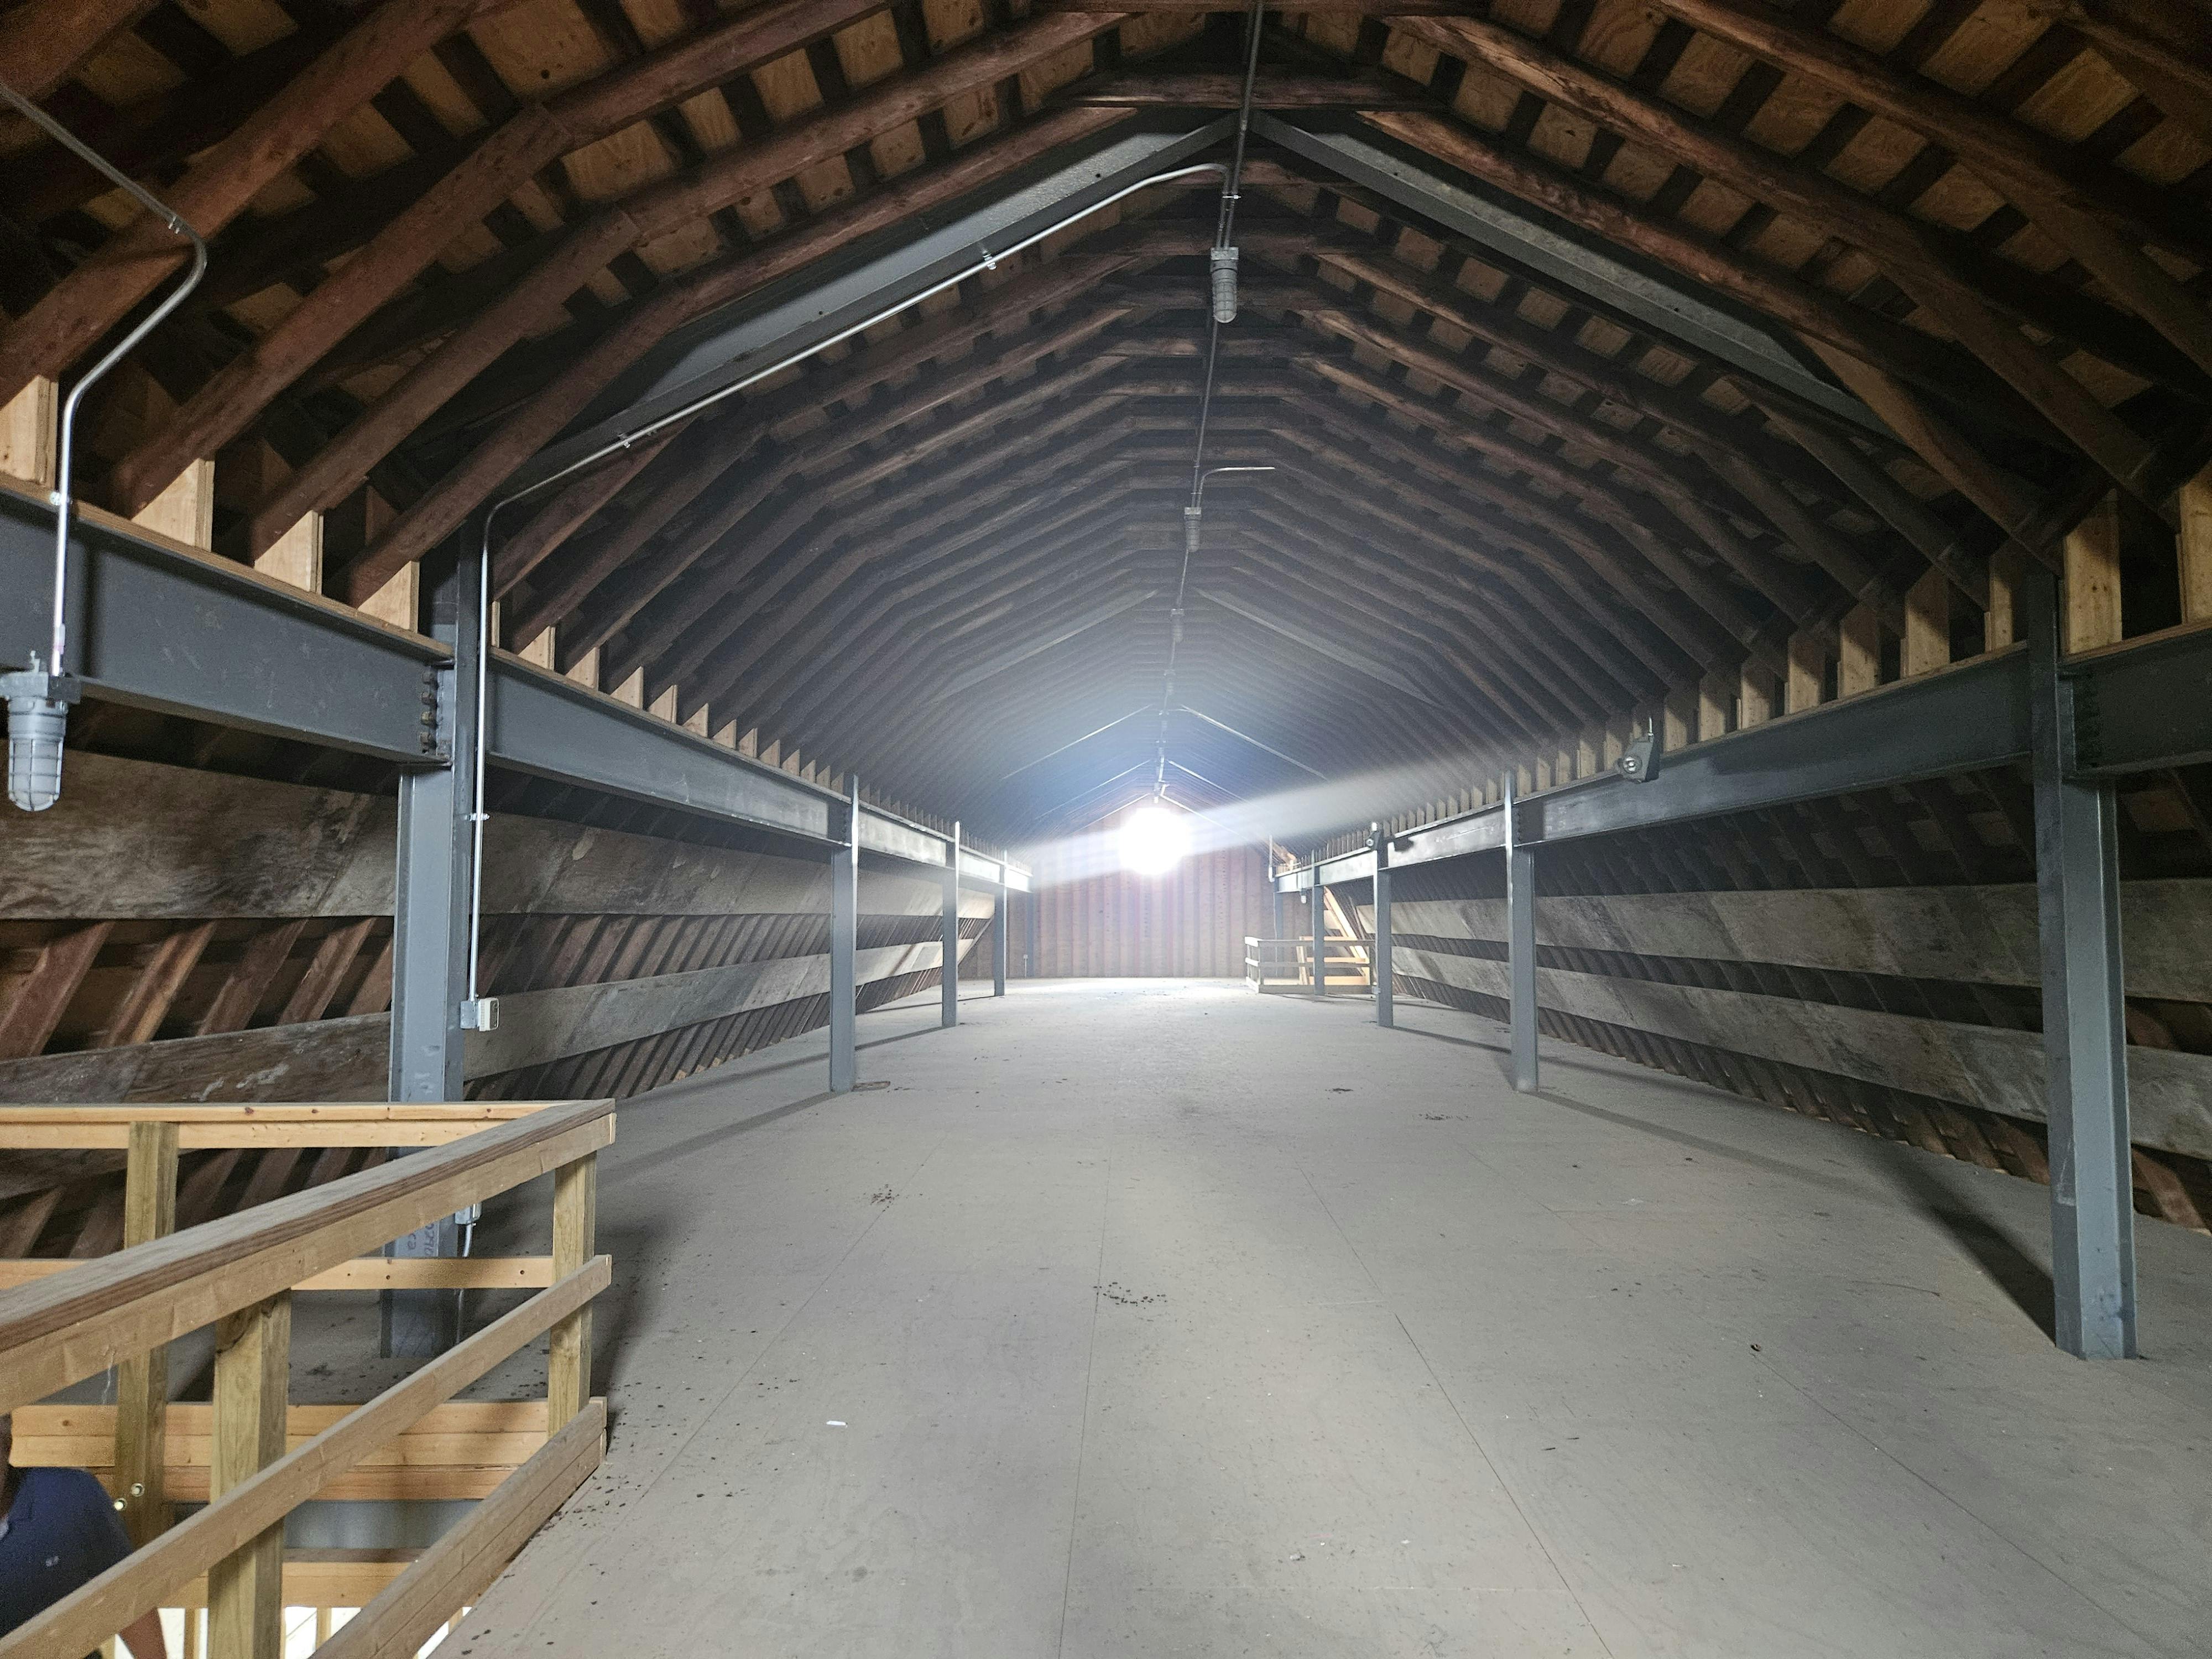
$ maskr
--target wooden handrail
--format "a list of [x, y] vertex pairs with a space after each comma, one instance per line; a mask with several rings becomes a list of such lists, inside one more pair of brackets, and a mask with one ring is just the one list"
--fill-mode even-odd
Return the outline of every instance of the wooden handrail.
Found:
[[[542, 1288], [554, 1281], [550, 1255], [526, 1256], [410, 1257], [360, 1256], [312, 1274], [289, 1287], [295, 1291], [355, 1291], [406, 1289], [508, 1290]], [[37, 1281], [84, 1267], [85, 1259], [70, 1258], [0, 1258], [0, 1290]]]
[[182, 1522], [0, 1640], [0, 1659], [88, 1652], [160, 1602], [173, 1587], [252, 1545], [299, 1504], [446, 1399], [484, 1375], [530, 1340], [581, 1308], [611, 1280], [611, 1260], [597, 1255], [582, 1267], [226, 1492]]
[[[82, 1441], [88, 1429], [114, 1445], [109, 1479], [141, 1547], [0, 1641], [0, 1659], [52, 1659], [88, 1651], [144, 1613], [190, 1591], [203, 1599], [218, 1650], [270, 1659], [282, 1649], [285, 1516], [317, 1495], [397, 1492], [412, 1483], [464, 1484], [480, 1501], [469, 1516], [375, 1593], [337, 1650], [403, 1658], [484, 1586], [597, 1464], [604, 1443], [605, 1405], [589, 1397], [591, 1300], [611, 1281], [611, 1262], [595, 1249], [596, 1153], [614, 1138], [612, 1101], [488, 1105], [32, 1108], [46, 1129], [124, 1134], [137, 1201], [151, 1207], [137, 1241], [111, 1255], [81, 1263], [0, 1262], [24, 1281], [0, 1291], [0, 1411], [20, 1407], [118, 1360], [158, 1376], [169, 1340], [206, 1324], [216, 1328], [214, 1403], [178, 1413], [184, 1443], [167, 1445], [165, 1389], [125, 1399], [106, 1413], [62, 1407], [27, 1410], [26, 1432], [61, 1437], [56, 1451], [97, 1466]], [[286, 1401], [293, 1288], [441, 1288], [484, 1284], [544, 1289], [363, 1406], [289, 1408]], [[395, 1124], [460, 1139], [175, 1234], [150, 1200], [173, 1189], [182, 1133], [299, 1130], [343, 1136], [334, 1145], [381, 1145]], [[362, 1253], [547, 1172], [553, 1176], [552, 1255], [483, 1261], [365, 1257]], [[540, 1335], [549, 1338], [544, 1402], [449, 1406], [451, 1398]], [[210, 1498], [191, 1519], [167, 1531], [166, 1476]]]
[[0, 1150], [106, 1150], [126, 1147], [132, 1124], [161, 1121], [178, 1125], [180, 1151], [238, 1148], [417, 1146], [441, 1145], [473, 1134], [493, 1124], [534, 1115], [556, 1102], [462, 1102], [459, 1103], [197, 1104], [193, 1103], [106, 1104], [40, 1103], [0, 1107]]
[[557, 1103], [441, 1146], [255, 1206], [251, 1210], [88, 1261], [70, 1273], [0, 1291], [0, 1411], [30, 1401], [274, 1295], [446, 1214], [588, 1156], [613, 1139], [612, 1100]]

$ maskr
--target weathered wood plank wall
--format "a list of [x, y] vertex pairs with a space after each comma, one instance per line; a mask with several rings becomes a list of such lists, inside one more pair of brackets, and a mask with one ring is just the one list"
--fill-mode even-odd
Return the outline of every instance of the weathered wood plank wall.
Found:
[[[2042, 1134], [2045, 1095], [2032, 832], [2023, 777], [2005, 770], [1550, 848], [1539, 855], [1539, 997], [1545, 1034], [2036, 1180], [2047, 1179]], [[2212, 1216], [2212, 820], [2203, 811], [2207, 777], [2192, 770], [2130, 780], [2120, 803], [2128, 1030], [2138, 1206], [2198, 1229]], [[1393, 895], [1399, 993], [1503, 1018], [1506, 992], [1503, 872], [1496, 856], [1401, 870]]]

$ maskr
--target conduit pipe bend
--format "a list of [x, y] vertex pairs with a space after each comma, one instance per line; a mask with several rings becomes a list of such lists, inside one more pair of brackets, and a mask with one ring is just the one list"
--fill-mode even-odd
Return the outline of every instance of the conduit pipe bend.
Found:
[[68, 551], [73, 513], [72, 476], [74, 426], [85, 393], [129, 354], [187, 297], [205, 274], [209, 257], [204, 240], [187, 222], [3, 81], [0, 98], [46, 133], [107, 177], [191, 248], [186, 277], [73, 386], [63, 406], [58, 431], [55, 489], [51, 498], [58, 514], [52, 588], [52, 632], [45, 659], [33, 651], [27, 670], [0, 675], [0, 694], [8, 706], [8, 788], [10, 800], [21, 810], [35, 811], [50, 809], [58, 800], [68, 708], [80, 698], [82, 686], [68, 663]]

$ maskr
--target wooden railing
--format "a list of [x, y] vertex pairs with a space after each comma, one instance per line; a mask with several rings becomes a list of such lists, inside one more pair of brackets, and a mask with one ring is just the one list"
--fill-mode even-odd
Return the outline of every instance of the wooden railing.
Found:
[[[1261, 992], [1300, 988], [1310, 990], [1314, 983], [1312, 941], [1307, 937], [1277, 939], [1247, 936], [1244, 940], [1246, 979], [1250, 988]], [[1364, 942], [1351, 938], [1325, 938], [1322, 945], [1328, 987], [1371, 987], [1371, 970]]]
[[[331, 1607], [341, 1584], [378, 1586], [358, 1613], [317, 1648], [339, 1659], [409, 1655], [482, 1589], [598, 1463], [604, 1441], [605, 1403], [589, 1398], [591, 1299], [611, 1281], [611, 1262], [595, 1253], [596, 1152], [613, 1139], [612, 1101], [483, 1104], [32, 1107], [0, 1109], [0, 1147], [127, 1146], [125, 1248], [89, 1261], [0, 1263], [0, 1411], [15, 1409], [18, 1462], [69, 1462], [106, 1472], [137, 1552], [0, 1641], [0, 1659], [77, 1659], [151, 1608], [206, 1607], [210, 1652], [223, 1659], [279, 1659], [284, 1604]], [[532, 1297], [363, 1406], [289, 1406], [291, 1297], [296, 1290], [536, 1288]], [[424, 1151], [178, 1233], [170, 1231], [180, 1148], [404, 1146]], [[283, 1517], [310, 1498], [433, 1496], [481, 1498], [471, 1513], [413, 1561], [373, 1552], [283, 1552]], [[550, 1171], [555, 1177], [550, 1257], [388, 1260], [363, 1253]], [[550, 1334], [544, 1401], [453, 1403], [451, 1398], [538, 1335]], [[209, 1324], [217, 1334], [212, 1405], [167, 1406], [166, 1344]], [[113, 1365], [118, 1371], [113, 1408], [29, 1403]], [[167, 1528], [168, 1499], [207, 1497], [205, 1508]]]

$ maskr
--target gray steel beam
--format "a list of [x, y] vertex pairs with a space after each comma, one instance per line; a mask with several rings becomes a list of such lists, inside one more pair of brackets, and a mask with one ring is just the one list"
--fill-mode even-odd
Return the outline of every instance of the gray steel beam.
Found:
[[[431, 636], [455, 653], [448, 665], [435, 670], [438, 732], [453, 764], [402, 773], [399, 781], [393, 933], [389, 1096], [392, 1101], [447, 1102], [463, 1099], [464, 1049], [459, 1010], [469, 977], [471, 819], [475, 773], [474, 747], [466, 738], [478, 714], [476, 654], [478, 587], [472, 571], [456, 568], [438, 581], [429, 599]], [[459, 1297], [455, 1291], [387, 1291], [380, 1297], [380, 1352], [387, 1356], [425, 1357], [449, 1348], [459, 1335]], [[403, 1259], [458, 1255], [459, 1225], [450, 1215], [412, 1231], [385, 1246], [385, 1255]]]
[[[2028, 663], [2024, 648], [2014, 648], [1657, 757], [1648, 781], [1633, 782], [1614, 771], [1564, 785], [1520, 801], [1516, 832], [1525, 842], [1551, 842], [1663, 825], [1977, 769], [2027, 757], [2029, 744]], [[1494, 805], [1407, 832], [1391, 854], [1395, 867], [1503, 849], [1506, 839], [1503, 806]], [[2123, 653], [2069, 667], [2069, 681], [2094, 689], [2118, 678]], [[1371, 875], [1372, 852], [1363, 848], [1327, 860], [1323, 876], [1332, 883]], [[2212, 739], [2212, 708], [2172, 715], [2173, 736]], [[2212, 668], [2212, 634], [2191, 635], [2184, 659]], [[1277, 878], [1285, 891], [1297, 891], [1305, 877], [1303, 868]]]
[[1313, 994], [1318, 999], [1327, 997], [1326, 927], [1325, 878], [1316, 878], [1310, 888], [1310, 943], [1312, 956]]
[[1536, 970], [1535, 860], [1533, 848], [1517, 834], [1517, 815], [1509, 774], [1502, 817], [1506, 836], [1508, 983], [1511, 1068], [1514, 1087], [1522, 1092], [1535, 1092], [1540, 1085]]
[[1388, 1030], [1395, 1025], [1393, 974], [1389, 839], [1380, 833], [1377, 826], [1373, 896], [1374, 921], [1371, 959], [1376, 1024]]
[[[72, 537], [72, 649], [88, 696], [374, 757], [413, 770], [445, 767], [453, 721], [440, 722], [438, 699], [453, 659], [453, 641], [391, 628], [216, 556], [179, 548], [89, 508]], [[495, 654], [490, 667], [492, 763], [564, 784], [641, 799], [827, 846], [844, 810], [839, 796], [508, 656]], [[46, 643], [54, 512], [47, 502], [0, 486], [0, 668], [22, 667]], [[869, 808], [863, 817], [865, 849], [913, 863], [944, 866], [948, 840], [939, 833]], [[962, 863], [964, 880], [1027, 890], [1029, 873], [1007, 861], [969, 851]]]
[[1761, 325], [1666, 276], [1623, 259], [1616, 249], [1461, 175], [1447, 178], [1434, 161], [1359, 132], [1316, 131], [1265, 111], [1252, 115], [1252, 132], [1538, 272], [1545, 277], [1739, 370], [1887, 439], [1893, 434], [1868, 407], [1808, 368], [1796, 352]]
[[840, 804], [836, 794], [744, 757], [666, 720], [605, 698], [558, 675], [502, 657], [493, 665], [489, 738], [492, 763], [498, 767], [797, 836], [820, 845], [831, 842]]
[[1006, 995], [1009, 890], [1001, 885], [995, 892], [991, 930], [994, 964], [994, 996], [1001, 998]]
[[[89, 509], [75, 521], [71, 544], [70, 662], [88, 696], [343, 749], [412, 767], [442, 764], [438, 728], [430, 720], [434, 672], [450, 657], [447, 647], [378, 623], [214, 555], [196, 555], [154, 541]], [[0, 667], [20, 668], [46, 647], [55, 515], [51, 504], [0, 488]]]
[[2151, 638], [2067, 665], [2067, 677], [2073, 689], [2075, 751], [2067, 767], [2070, 776], [2102, 776], [2212, 761], [2212, 654], [2202, 629]]
[[2061, 665], [2056, 579], [2039, 568], [2023, 584], [2033, 694], [2033, 768], [2046, 1067], [2055, 1341], [2063, 1351], [2087, 1358], [2128, 1358], [2136, 1353], [2136, 1275], [2115, 788], [2111, 781], [2069, 778], [2077, 686]]
[[945, 843], [940, 836], [876, 809], [864, 808], [860, 817], [858, 840], [862, 851], [914, 863], [943, 867], [945, 863]]
[[859, 841], [862, 817], [857, 779], [850, 781], [842, 843], [833, 851], [830, 860], [830, 979], [829, 1018], [829, 1090], [833, 1093], [850, 1092], [855, 1085], [857, 1066], [857, 951]]
[[951, 843], [951, 857], [944, 872], [940, 1024], [946, 1029], [956, 1027], [958, 1023], [960, 948], [959, 824], [956, 822]]

